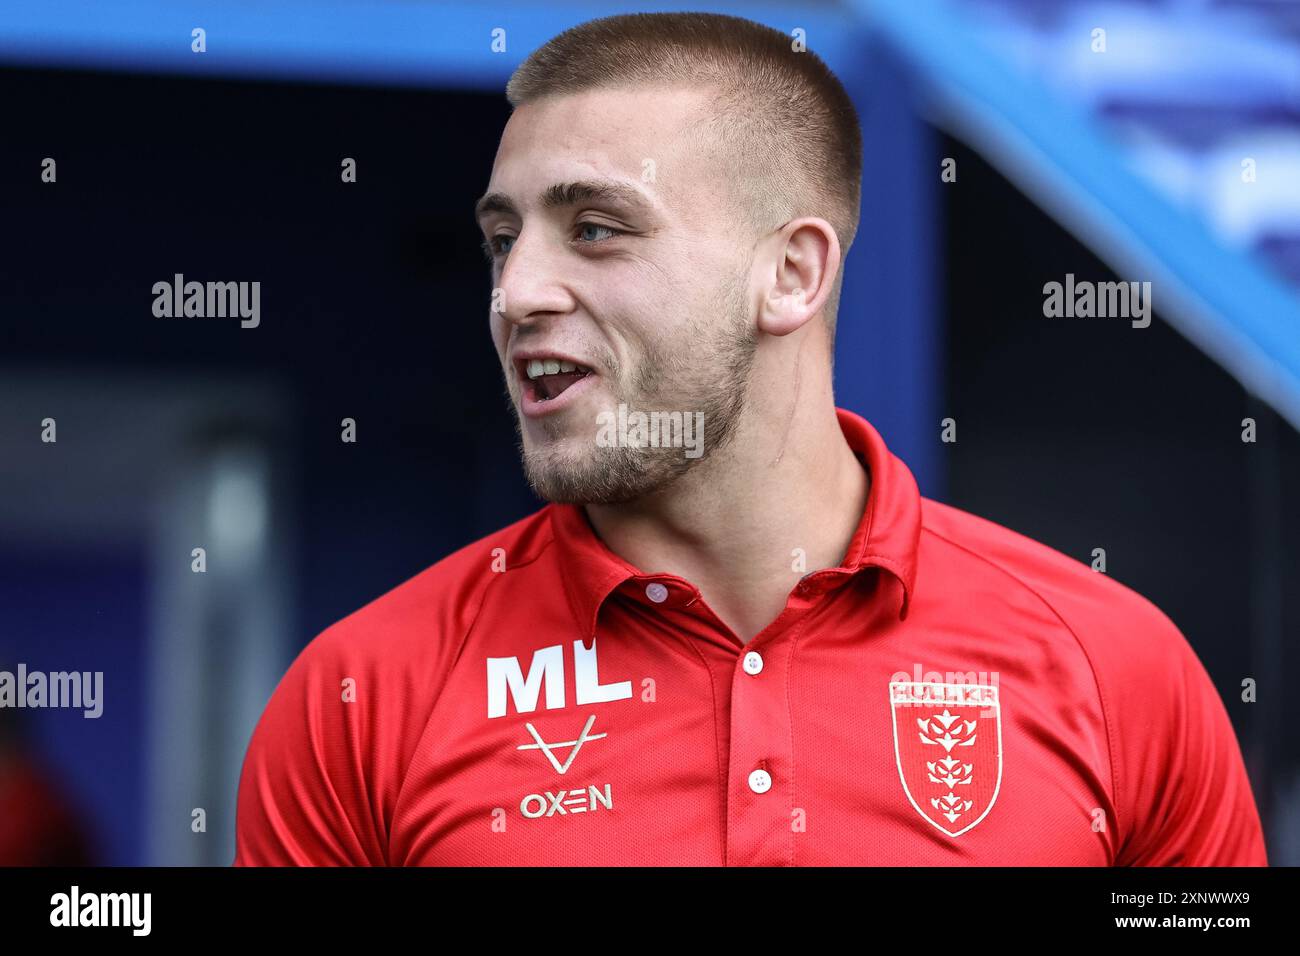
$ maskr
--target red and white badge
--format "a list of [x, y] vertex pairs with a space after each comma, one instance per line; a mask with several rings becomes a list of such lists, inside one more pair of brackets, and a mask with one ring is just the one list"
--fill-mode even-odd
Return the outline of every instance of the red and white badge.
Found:
[[997, 686], [974, 684], [948, 684], [924, 682], [893, 682], [890, 686], [896, 760], [903, 788], [911, 804], [924, 818], [949, 837], [957, 837], [977, 825], [991, 811], [1000, 787], [1002, 764], [1000, 705]]

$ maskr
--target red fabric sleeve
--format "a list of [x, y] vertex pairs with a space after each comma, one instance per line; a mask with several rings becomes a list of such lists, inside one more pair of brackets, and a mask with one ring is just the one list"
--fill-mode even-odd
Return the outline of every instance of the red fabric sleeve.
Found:
[[1267, 861], [1260, 819], [1233, 726], [1223, 702], [1200, 660], [1176, 626], [1151, 605], [1138, 633], [1125, 643], [1123, 661], [1105, 661], [1098, 673], [1112, 746], [1121, 844], [1115, 862], [1121, 866], [1266, 866]]
[[343, 680], [350, 676], [331, 650], [332, 631], [327, 630], [304, 650], [282, 678], [254, 731], [244, 762], [238, 796], [235, 866], [266, 865], [384, 865], [384, 844], [376, 827], [358, 758], [363, 751], [359, 728], [365, 720], [365, 694], [356, 702], [343, 701]]
[[[237, 805], [235, 865], [400, 865], [389, 860], [390, 832], [408, 767], [422, 747], [436, 746], [428, 728], [431, 712], [492, 582], [501, 578], [492, 570], [494, 537], [461, 549], [320, 633], [298, 656], [280, 682], [255, 729], [243, 765]], [[351, 682], [346, 700], [344, 680]]]

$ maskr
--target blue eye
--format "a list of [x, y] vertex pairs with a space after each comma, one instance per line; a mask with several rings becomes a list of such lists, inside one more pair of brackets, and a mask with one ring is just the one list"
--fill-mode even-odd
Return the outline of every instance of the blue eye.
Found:
[[[591, 245], [600, 243], [622, 234], [621, 230], [597, 223], [586, 222], [577, 224], [577, 233], [580, 243]], [[482, 241], [481, 247], [488, 262], [494, 262], [497, 258], [507, 255], [517, 237], [506, 235], [497, 235]]]
[[486, 257], [489, 261], [493, 261], [497, 256], [506, 255], [509, 251], [509, 246], [505, 245], [514, 241], [516, 237], [504, 235], [498, 235], [485, 240], [480, 244]]
[[612, 236], [620, 234], [619, 230], [601, 224], [588, 222], [578, 224], [579, 232], [587, 243], [594, 243], [604, 241], [608, 240], [592, 236], [586, 234], [588, 230], [593, 230], [602, 231]]

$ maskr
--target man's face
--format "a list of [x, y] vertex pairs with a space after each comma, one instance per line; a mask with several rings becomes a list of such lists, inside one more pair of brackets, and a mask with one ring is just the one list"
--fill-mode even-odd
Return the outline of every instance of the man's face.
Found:
[[[756, 341], [750, 280], [754, 237], [745, 233], [726, 201], [726, 171], [705, 159], [682, 130], [706, 102], [700, 93], [683, 89], [593, 91], [543, 99], [517, 108], [503, 133], [479, 221], [490, 248], [498, 308], [491, 313], [491, 330], [516, 415], [525, 472], [536, 493], [547, 500], [583, 503], [624, 503], [664, 488], [728, 441], [744, 408], [746, 384]], [[676, 412], [703, 425], [703, 456], [688, 457], [683, 447], [630, 447], [608, 440], [621, 403], [630, 412]]]

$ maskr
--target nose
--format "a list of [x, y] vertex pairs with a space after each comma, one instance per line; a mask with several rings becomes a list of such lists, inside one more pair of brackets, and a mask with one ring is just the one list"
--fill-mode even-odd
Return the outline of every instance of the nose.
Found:
[[510, 324], [520, 326], [534, 324], [545, 317], [570, 312], [573, 306], [573, 299], [562, 280], [563, 274], [562, 250], [548, 243], [543, 232], [523, 228], [506, 256], [497, 284], [500, 294], [500, 313]]

